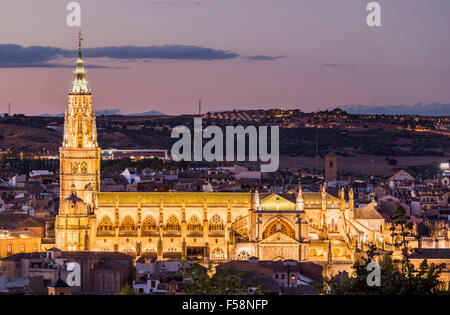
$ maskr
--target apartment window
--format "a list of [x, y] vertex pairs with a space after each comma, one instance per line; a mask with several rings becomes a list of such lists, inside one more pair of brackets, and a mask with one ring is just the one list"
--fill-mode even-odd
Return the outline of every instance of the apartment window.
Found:
[[39, 251], [38, 250], [38, 246], [39, 245], [35, 244], [33, 250], [35, 252]]
[[23, 244], [21, 244], [20, 248], [20, 252], [23, 253], [25, 252], [25, 245]]
[[277, 274], [275, 274], [275, 279], [279, 279], [279, 275]]
[[283, 279], [285, 279], [285, 274], [281, 274], [281, 279], [285, 280]]
[[12, 253], [12, 245], [8, 245], [7, 249], [7, 253], [10, 254]]

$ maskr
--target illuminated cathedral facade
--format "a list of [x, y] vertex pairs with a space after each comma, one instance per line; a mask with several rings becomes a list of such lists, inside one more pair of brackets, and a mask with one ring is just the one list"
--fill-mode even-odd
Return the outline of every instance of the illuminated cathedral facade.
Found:
[[95, 115], [92, 104], [92, 93], [89, 89], [82, 56], [80, 35], [79, 51], [73, 86], [68, 95], [68, 107], [65, 113], [64, 136], [60, 153], [60, 207], [55, 226], [56, 245], [60, 250], [83, 251], [113, 251], [124, 252], [139, 256], [149, 254], [161, 259], [194, 257], [214, 262], [236, 259], [247, 259], [254, 256], [263, 260], [286, 259], [319, 262], [353, 262], [358, 248], [370, 242], [382, 245], [385, 226], [383, 217], [376, 211], [374, 202], [363, 208], [354, 209], [353, 190], [348, 191], [347, 197], [342, 189], [338, 198], [328, 193], [324, 184], [319, 192], [303, 192], [300, 184], [295, 193], [279, 194], [261, 194], [257, 191], [247, 193], [197, 192], [100, 192], [100, 149], [98, 145]]

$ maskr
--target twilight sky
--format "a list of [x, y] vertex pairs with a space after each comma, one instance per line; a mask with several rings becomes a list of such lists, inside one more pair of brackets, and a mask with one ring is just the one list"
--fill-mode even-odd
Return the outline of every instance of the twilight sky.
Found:
[[[197, 111], [197, 102], [201, 98], [204, 110], [275, 108], [299, 108], [305, 111], [329, 108], [343, 104], [384, 105], [427, 103], [450, 103], [450, 0], [380, 0], [382, 11], [382, 27], [376, 29], [366, 26], [367, 0], [78, 0], [82, 8], [82, 30], [84, 34], [85, 60], [88, 70], [87, 77], [94, 94], [94, 105], [97, 110], [119, 108], [124, 114], [156, 110], [170, 114], [193, 113]], [[67, 105], [67, 92], [71, 85], [75, 63], [76, 38], [78, 29], [66, 26], [66, 6], [69, 0], [2, 0], [0, 6], [0, 112], [7, 112], [7, 102], [12, 102], [13, 112], [31, 115], [62, 113]]]

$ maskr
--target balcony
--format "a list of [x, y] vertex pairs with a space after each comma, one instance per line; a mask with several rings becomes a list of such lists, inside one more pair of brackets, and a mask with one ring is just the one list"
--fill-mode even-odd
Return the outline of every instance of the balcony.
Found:
[[188, 237], [203, 237], [203, 231], [188, 231], [186, 232]]
[[218, 231], [209, 231], [209, 237], [224, 237], [225, 235], [225, 231], [221, 230], [216, 230]]
[[122, 230], [119, 232], [119, 236], [133, 237], [137, 236], [137, 231], [135, 230]]
[[97, 236], [102, 237], [114, 237], [115, 235], [115, 230], [98, 230], [97, 232]]
[[146, 236], [150, 237], [159, 236], [159, 231], [157, 230], [147, 230], [145, 231], [141, 231], [141, 236]]
[[179, 230], [166, 230], [163, 232], [163, 236], [168, 237], [177, 237], [181, 236], [181, 231]]

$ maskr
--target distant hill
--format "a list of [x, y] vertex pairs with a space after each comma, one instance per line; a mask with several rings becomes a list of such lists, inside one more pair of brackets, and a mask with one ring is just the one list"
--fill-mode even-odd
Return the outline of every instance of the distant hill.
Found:
[[151, 110], [151, 111], [144, 112], [142, 113], [127, 114], [124, 116], [159, 116], [163, 115], [161, 116], [167, 115], [163, 113], [158, 111]]
[[[122, 114], [120, 109], [106, 109], [104, 110], [97, 110], [96, 112], [96, 116], [103, 116], [101, 115], [110, 116], [116, 115], [131, 116], [160, 116], [160, 115], [164, 116], [165, 114], [161, 112], [153, 110], [141, 113], [126, 114]], [[45, 117], [63, 117], [66, 115], [63, 113], [62, 113], [54, 115], [50, 114], [44, 114], [38, 116]]]
[[366, 106], [357, 104], [355, 105], [343, 105], [339, 107], [349, 113], [354, 114], [375, 114], [398, 115], [410, 115], [433, 116], [450, 116], [450, 104], [433, 103], [429, 104], [423, 104], [419, 103], [419, 104], [409, 106], [407, 105], [397, 105], [375, 106]]

